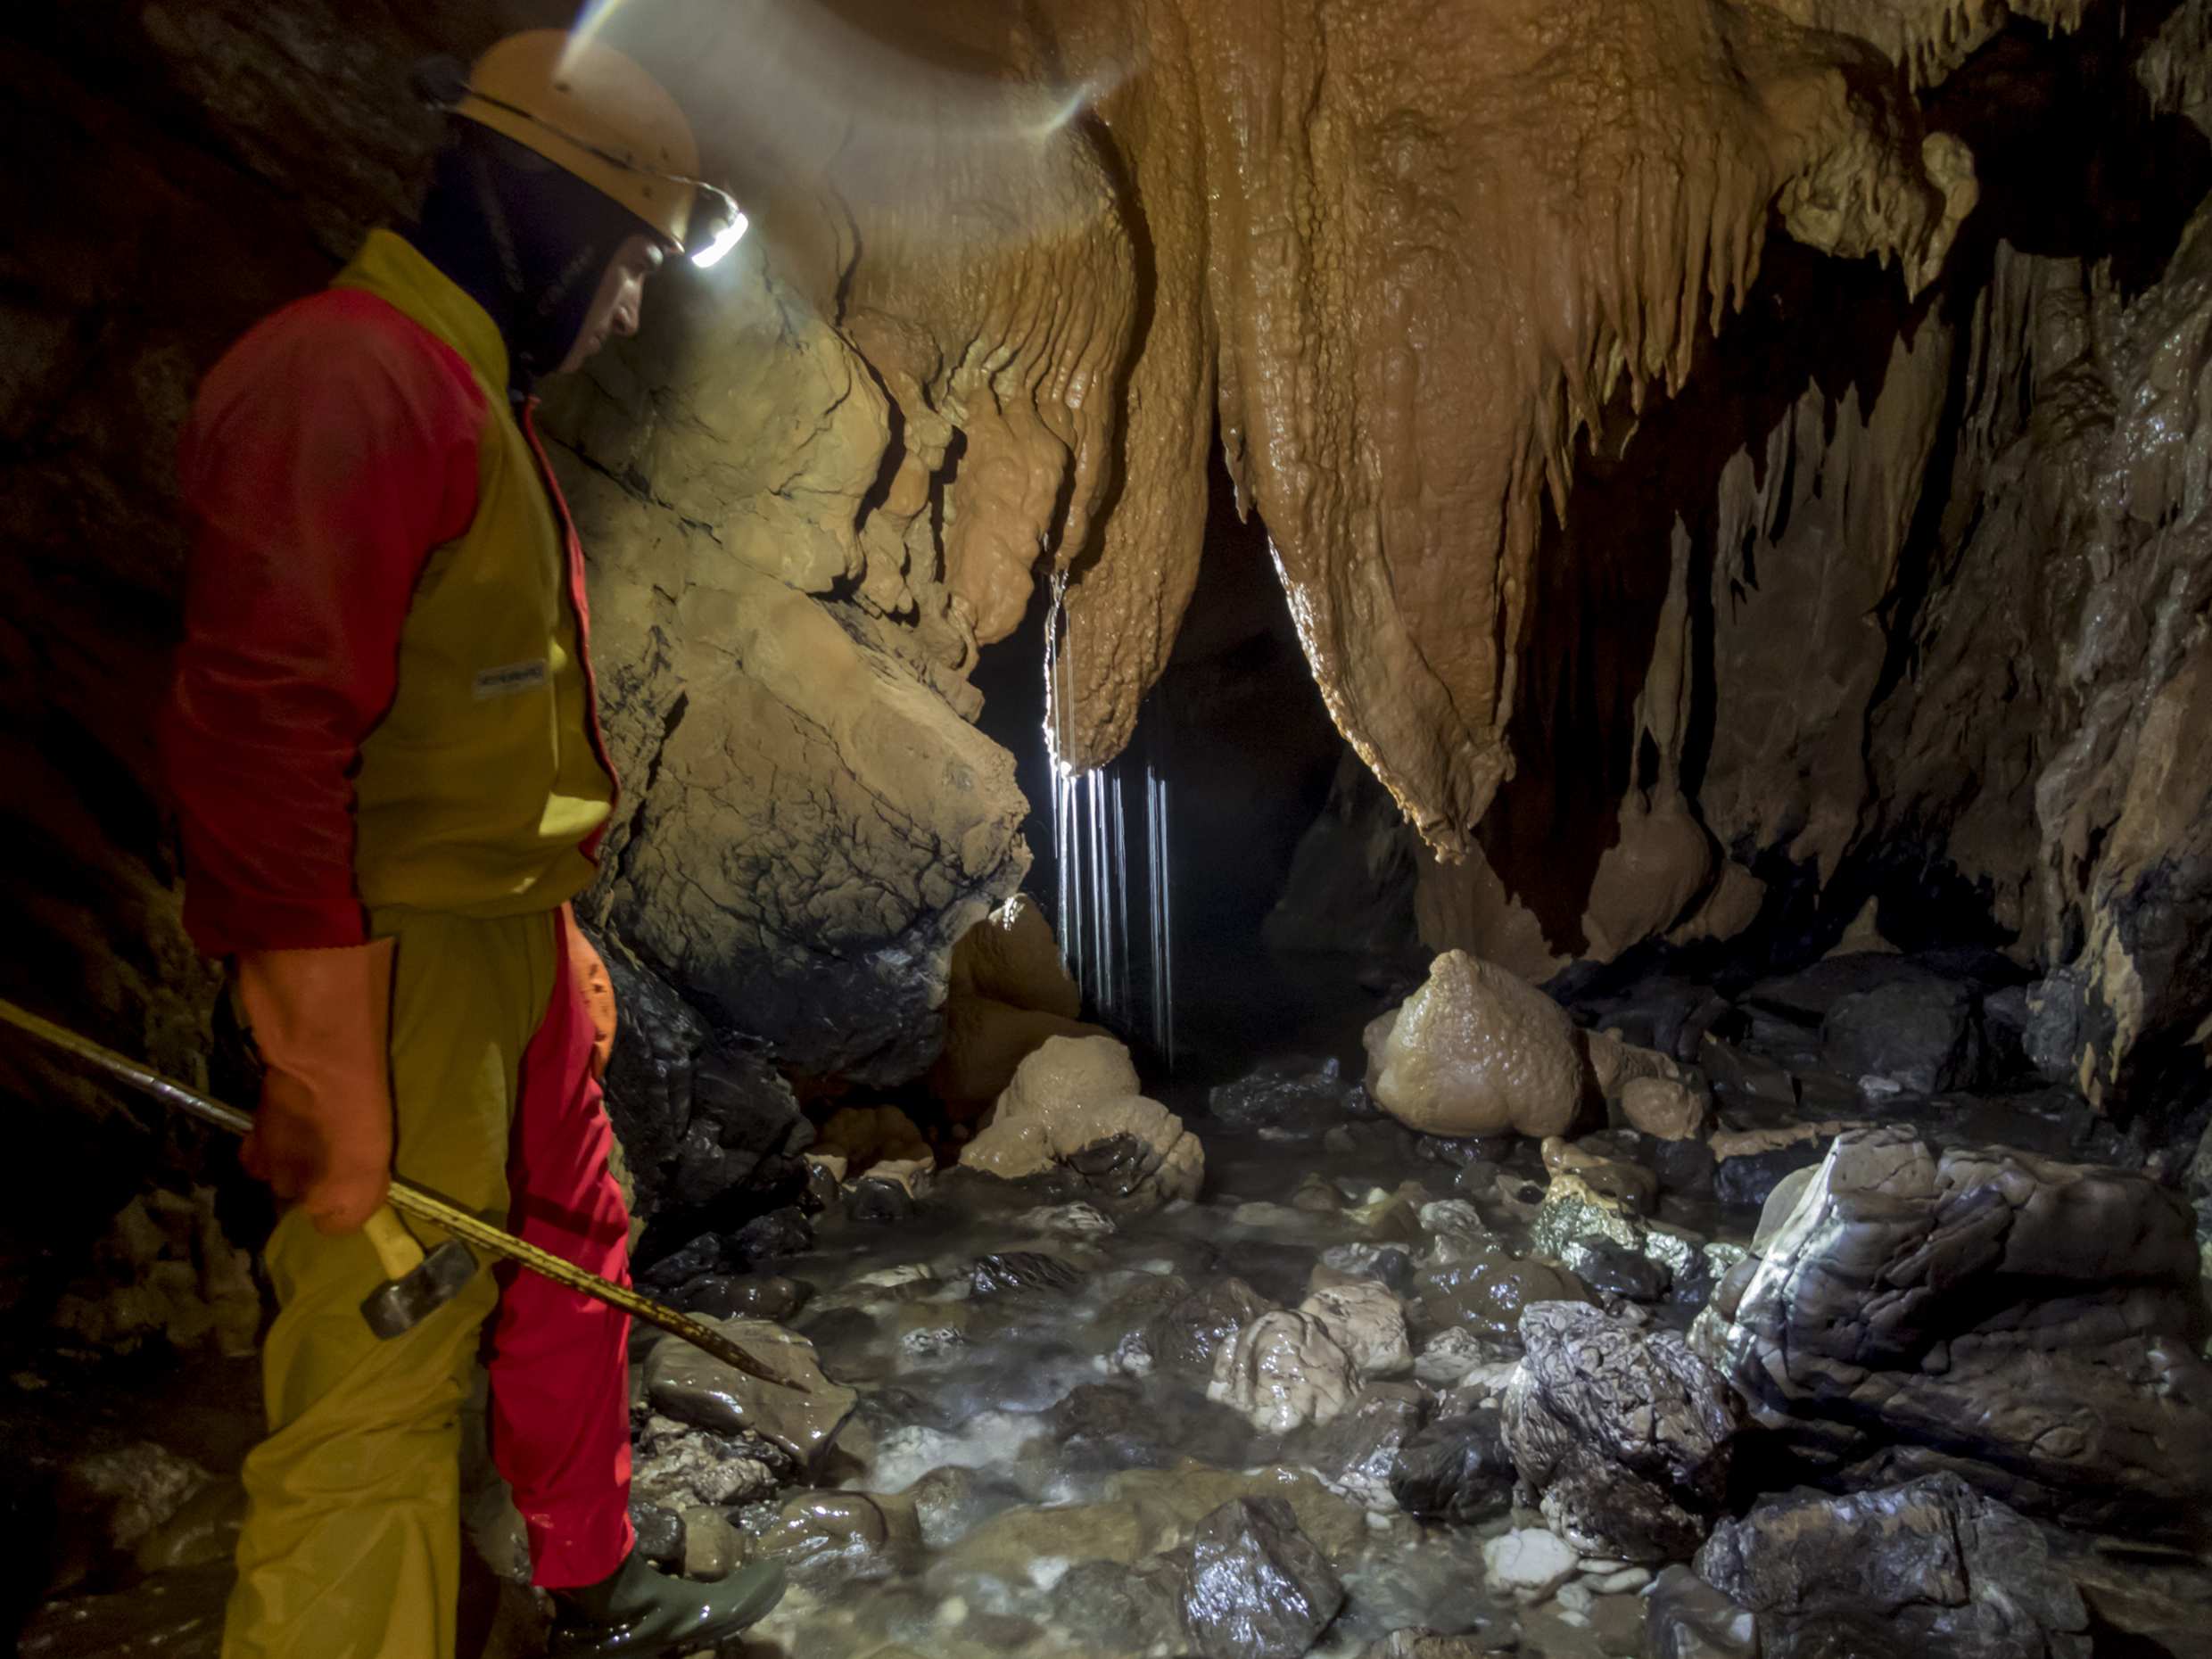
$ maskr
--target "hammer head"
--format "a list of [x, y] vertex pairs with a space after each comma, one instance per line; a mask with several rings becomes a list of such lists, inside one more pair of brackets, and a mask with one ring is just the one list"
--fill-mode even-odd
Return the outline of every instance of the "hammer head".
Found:
[[361, 1313], [371, 1329], [381, 1339], [389, 1340], [406, 1333], [444, 1305], [466, 1285], [477, 1271], [477, 1260], [460, 1239], [449, 1239], [426, 1254], [420, 1266], [402, 1278], [385, 1282], [361, 1303]]

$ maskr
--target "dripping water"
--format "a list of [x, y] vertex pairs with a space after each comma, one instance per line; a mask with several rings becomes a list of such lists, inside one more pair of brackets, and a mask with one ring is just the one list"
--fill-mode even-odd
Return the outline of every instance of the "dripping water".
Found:
[[[1173, 908], [1166, 706], [1157, 693], [1141, 709], [1136, 735], [1128, 750], [1108, 765], [1078, 774], [1061, 760], [1056, 718], [1048, 712], [1045, 731], [1052, 784], [1052, 834], [1056, 876], [1056, 929], [1063, 961], [1100, 1023], [1148, 1044], [1171, 1068], [1174, 1057]], [[1048, 632], [1048, 710], [1060, 706], [1061, 590], [1055, 588], [1054, 624]], [[1141, 833], [1132, 859], [1128, 797], [1140, 786]]]

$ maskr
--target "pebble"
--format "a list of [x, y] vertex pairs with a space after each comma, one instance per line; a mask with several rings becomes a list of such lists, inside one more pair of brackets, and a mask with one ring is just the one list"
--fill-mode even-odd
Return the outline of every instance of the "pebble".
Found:
[[1486, 1586], [1495, 1594], [1507, 1596], [1523, 1605], [1548, 1599], [1577, 1570], [1581, 1563], [1573, 1548], [1548, 1530], [1541, 1527], [1509, 1531], [1483, 1546]]
[[1559, 1589], [1556, 1595], [1557, 1605], [1565, 1612], [1575, 1615], [1587, 1616], [1594, 1602], [1594, 1594], [1591, 1589], [1581, 1583], [1568, 1583]]
[[1581, 1582], [1598, 1595], [1616, 1595], [1639, 1591], [1652, 1582], [1653, 1574], [1647, 1566], [1630, 1566], [1598, 1576], [1591, 1576], [1586, 1564], [1585, 1575]]

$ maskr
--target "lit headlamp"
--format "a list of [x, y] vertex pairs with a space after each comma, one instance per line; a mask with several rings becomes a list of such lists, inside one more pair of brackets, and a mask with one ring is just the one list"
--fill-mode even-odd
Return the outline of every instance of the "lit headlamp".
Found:
[[461, 113], [465, 101], [485, 105], [521, 120], [603, 163], [627, 173], [688, 187], [695, 194], [681, 252], [700, 269], [716, 265], [744, 237], [749, 219], [729, 192], [702, 178], [647, 166], [633, 158], [597, 144], [518, 103], [493, 95], [473, 84], [466, 69], [455, 58], [439, 57], [417, 62], [410, 78], [413, 91], [423, 103], [449, 114]]

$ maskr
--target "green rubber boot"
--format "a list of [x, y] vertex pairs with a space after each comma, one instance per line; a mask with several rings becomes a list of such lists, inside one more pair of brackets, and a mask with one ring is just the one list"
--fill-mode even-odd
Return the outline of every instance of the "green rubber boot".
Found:
[[785, 1591], [785, 1572], [780, 1562], [750, 1563], [719, 1581], [696, 1582], [661, 1575], [633, 1550], [614, 1574], [595, 1585], [551, 1592], [557, 1609], [547, 1649], [549, 1659], [581, 1659], [584, 1655], [650, 1655], [690, 1654], [733, 1638], [774, 1609]]

